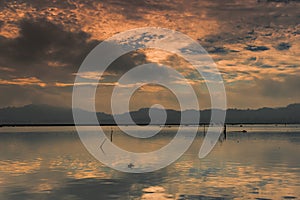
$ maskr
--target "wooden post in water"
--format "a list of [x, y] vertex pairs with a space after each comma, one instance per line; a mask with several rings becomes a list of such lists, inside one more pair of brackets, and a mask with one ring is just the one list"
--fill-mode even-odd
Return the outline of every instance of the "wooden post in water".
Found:
[[223, 135], [224, 133], [224, 138], [226, 141], [227, 135], [226, 124], [224, 124]]
[[112, 143], [113, 137], [113, 129], [111, 128], [110, 139]]

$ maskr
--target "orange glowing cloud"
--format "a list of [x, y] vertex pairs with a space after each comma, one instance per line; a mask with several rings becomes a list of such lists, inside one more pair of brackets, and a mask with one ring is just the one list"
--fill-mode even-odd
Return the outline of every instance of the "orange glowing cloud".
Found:
[[35, 77], [30, 77], [28, 78], [15, 78], [10, 80], [6, 80], [0, 79], [0, 85], [18, 85], [22, 86], [29, 85], [36, 85], [42, 87], [46, 87], [47, 85], [47, 84], [43, 82], [39, 79]]

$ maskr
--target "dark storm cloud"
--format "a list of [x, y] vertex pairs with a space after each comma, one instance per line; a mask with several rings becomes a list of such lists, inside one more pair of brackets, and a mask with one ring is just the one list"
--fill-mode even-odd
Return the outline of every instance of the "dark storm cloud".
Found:
[[[0, 88], [1, 94], [0, 106], [7, 105], [21, 105], [33, 103], [43, 103], [47, 102], [47, 104], [69, 106], [71, 105], [71, 97], [72, 87], [56, 87], [56, 83], [62, 83], [70, 85], [74, 82], [75, 75], [79, 67], [83, 60], [87, 55], [100, 41], [91, 40], [90, 35], [82, 31], [70, 31], [62, 25], [51, 22], [44, 18], [26, 18], [19, 22], [20, 34], [15, 38], [8, 38], [0, 36]], [[122, 56], [111, 64], [108, 69], [114, 76], [104, 81], [110, 82], [119, 77], [125, 72], [132, 68], [137, 64], [146, 61], [145, 55], [140, 52], [133, 52], [133, 53]], [[24, 84], [31, 77], [37, 77], [37, 83], [28, 85]], [[24, 79], [19, 80], [20, 77], [24, 77]], [[45, 83], [45, 87], [40, 85]], [[16, 80], [19, 82], [12, 83]]]
[[[15, 77], [26, 77], [31, 76], [36, 77], [45, 82], [62, 82], [73, 83], [74, 76], [83, 60], [87, 55], [100, 41], [90, 40], [90, 35], [82, 31], [72, 32], [66, 30], [63, 26], [55, 24], [43, 18], [41, 19], [26, 19], [21, 21], [19, 26], [20, 30], [20, 34], [17, 38], [11, 39], [0, 37], [0, 66], [8, 68], [14, 71], [0, 74], [0, 78], [4, 79], [11, 74]], [[120, 75], [137, 65], [146, 63], [146, 56], [141, 52], [133, 52], [122, 56], [113, 62], [108, 69], [109, 72], [113, 72]]]
[[[38, 19], [25, 19], [19, 22], [20, 33], [18, 37], [10, 39], [11, 38], [0, 37], [0, 67], [7, 69], [1, 71], [0, 78], [0, 88], [1, 94], [0, 106], [7, 105], [21, 105], [33, 103], [52, 103], [59, 102], [65, 106], [71, 105], [71, 97], [72, 87], [55, 87], [56, 83], [61, 83], [72, 84], [76, 73], [81, 63], [86, 56], [100, 41], [95, 41], [90, 39], [90, 35], [82, 31], [71, 32], [61, 25], [55, 24], [43, 18]], [[144, 62], [146, 58], [142, 53], [136, 52], [122, 56], [110, 65], [108, 71], [115, 74], [113, 78], [107, 79], [103, 79], [108, 82], [113, 81], [119, 77], [125, 72], [134, 67], [139, 61]], [[30, 77], [34, 77], [38, 78], [35, 84], [26, 85], [26, 80], [30, 81]], [[25, 77], [19, 81], [18, 77]], [[46, 86], [41, 86], [44, 82]]]
[[86, 33], [82, 31], [72, 32], [65, 30], [63, 26], [52, 23], [43, 18], [41, 19], [27, 19], [23, 20], [19, 23], [20, 33], [18, 37], [13, 39], [1, 37], [0, 40], [0, 66], [10, 68], [14, 70], [14, 76], [33, 76], [45, 81], [62, 80], [70, 80], [72, 73], [76, 72], [80, 64], [89, 51], [99, 43], [96, 41], [89, 41], [90, 36]]

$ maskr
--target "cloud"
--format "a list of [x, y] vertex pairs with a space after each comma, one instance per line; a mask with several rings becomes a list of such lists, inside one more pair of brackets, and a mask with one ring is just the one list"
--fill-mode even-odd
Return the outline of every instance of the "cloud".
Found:
[[109, 6], [113, 12], [120, 13], [127, 19], [132, 20], [144, 20], [144, 16], [150, 13], [158, 11], [169, 11], [175, 8], [177, 4], [171, 4], [167, 2], [158, 1], [160, 2], [149, 0], [151, 1], [142, 1], [128, 0], [126, 1], [101, 1], [105, 6]]
[[29, 85], [36, 85], [41, 87], [45, 87], [46, 85], [47, 84], [43, 82], [35, 77], [31, 77], [27, 78], [15, 78], [11, 80], [4, 80], [0, 79], [0, 85], [20, 85], [24, 86]]
[[47, 104], [56, 106], [58, 105], [68, 107], [70, 107], [71, 103], [72, 92], [72, 88], [63, 88], [51, 86], [43, 87], [39, 87], [41, 86], [35, 84], [27, 85], [20, 85], [16, 84], [8, 85], [0, 85], [0, 89], [1, 93], [0, 103], [1, 107], [8, 106], [21, 106], [34, 103], [35, 104]]
[[235, 50], [231, 50], [224, 47], [210, 47], [207, 49], [208, 53], [217, 54], [226, 54], [232, 52], [239, 52]]
[[275, 3], [273, 2], [278, 3], [285, 3], [296, 2], [300, 2], [299, 0], [258, 0], [258, 3], [266, 2], [267, 3]]
[[[216, 1], [205, 0], [200, 2], [195, 0], [183, 1], [168, 1], [160, 2], [152, 0], [145, 1], [99, 0], [87, 0], [57, 1], [49, 0], [41, 1], [27, 0], [0, 1], [0, 77], [1, 81], [0, 90], [1, 94], [5, 94], [0, 105], [21, 104], [36, 102], [58, 104], [71, 103], [70, 96], [75, 75], [82, 61], [89, 51], [101, 41], [121, 31], [148, 26], [168, 28], [182, 32], [195, 39], [209, 52], [217, 64], [225, 80], [230, 100], [237, 106], [250, 106], [263, 102], [272, 105], [277, 105], [276, 99], [283, 104], [287, 104], [291, 101], [288, 95], [282, 95], [273, 100], [263, 92], [251, 93], [249, 88], [258, 91], [256, 83], [266, 80], [265, 84], [270, 86], [278, 84], [288, 91], [292, 84], [287, 79], [292, 75], [299, 74], [299, 32], [300, 28], [299, 19], [299, 1], [287, 1], [290, 3], [274, 2], [232, 0]], [[109, 102], [107, 98], [118, 78], [123, 74], [137, 65], [153, 62], [157, 62], [171, 66], [180, 72], [198, 87], [203, 87], [201, 76], [197, 75], [184, 60], [179, 60], [175, 55], [164, 58], [165, 54], [160, 52], [150, 55], [146, 52], [141, 51], [131, 53], [120, 57], [109, 67], [108, 71], [100, 81], [104, 92], [99, 106], [105, 109], [101, 102]], [[81, 74], [87, 78], [98, 78], [92, 74]], [[138, 102], [142, 106], [143, 102], [142, 95]], [[238, 98], [252, 94], [251, 98]], [[38, 85], [45, 84], [44, 88]], [[160, 98], [158, 93], [155, 98]], [[239, 90], [239, 94], [234, 93]]]
[[265, 51], [270, 49], [270, 48], [265, 46], [261, 46], [247, 45], [249, 46], [245, 47], [246, 50], [253, 51], [253, 52], [260, 51]]
[[72, 31], [62, 25], [56, 24], [44, 18], [25, 18], [18, 22], [19, 32], [18, 36], [14, 38], [9, 38], [0, 36], [0, 87], [1, 95], [0, 105], [22, 105], [30, 103], [46, 103], [54, 105], [60, 104], [67, 106], [71, 106], [71, 97], [72, 87], [57, 87], [55, 83], [60, 82], [68, 84], [72, 84], [74, 80], [74, 76], [84, 58], [94, 46], [96, 46], [99, 42], [91, 39], [89, 34], [79, 30]]
[[[228, 102], [228, 107], [253, 108], [258, 108], [271, 105], [275, 107], [281, 106], [287, 104], [287, 102], [292, 103], [299, 102], [300, 96], [299, 89], [298, 89], [300, 82], [300, 75], [288, 75], [288, 74], [284, 77], [279, 78], [266, 75], [263, 77], [257, 77], [253, 79], [250, 83], [244, 82], [240, 82], [230, 85], [226, 85]], [[248, 103], [251, 102], [251, 104]]]
[[106, 71], [121, 75], [126, 72], [138, 65], [140, 65], [148, 63], [150, 61], [148, 61], [144, 51], [140, 50], [142, 51], [134, 51], [127, 54], [121, 56], [112, 63], [111, 64]]
[[[80, 64], [88, 52], [99, 42], [93, 41], [89, 41], [90, 35], [82, 31], [74, 32], [65, 30], [63, 26], [54, 24], [50, 22], [46, 19], [42, 18], [43, 19], [25, 19], [19, 22], [20, 33], [17, 38], [6, 38], [4, 37], [0, 38], [0, 66], [14, 70], [13, 76], [33, 76], [47, 82], [55, 80], [72, 80], [73, 78], [72, 73], [76, 72]], [[7, 76], [11, 76], [13, 73], [6, 73]], [[3, 78], [5, 74], [1, 74]]]
[[264, 68], [276, 68], [274, 66], [266, 64], [262, 64], [264, 65], [260, 65], [259, 67]]
[[263, 79], [256, 79], [257, 88], [260, 90], [262, 95], [268, 97], [279, 99], [284, 98], [298, 99], [300, 96], [299, 88], [300, 82], [300, 77], [297, 73], [297, 75], [291, 75], [285, 74], [285, 76], [278, 80], [275, 79], [270, 77], [266, 77]]
[[291, 44], [287, 42], [283, 42], [279, 43], [276, 47], [277, 50], [282, 51], [283, 50], [287, 50], [291, 48]]

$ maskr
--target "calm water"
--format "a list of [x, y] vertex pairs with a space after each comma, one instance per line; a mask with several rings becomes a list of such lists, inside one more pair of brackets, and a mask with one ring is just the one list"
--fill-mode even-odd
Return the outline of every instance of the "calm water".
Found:
[[[198, 136], [189, 150], [176, 162], [166, 168], [155, 172], [143, 174], [128, 174], [115, 171], [105, 166], [90, 156], [81, 143], [73, 127], [0, 128], [0, 200], [36, 199], [40, 200], [49, 199], [63, 199], [67, 200], [88, 199], [152, 199], [156, 200], [163, 199], [300, 199], [300, 125], [287, 126], [263, 125], [252, 126], [233, 126], [228, 128], [227, 140], [219, 142], [211, 153], [206, 158], [199, 160], [197, 156], [203, 137], [203, 128], [199, 128]], [[150, 139], [135, 139], [123, 134], [114, 127], [114, 143], [127, 150], [139, 152], [151, 151], [161, 147], [170, 141], [176, 132], [176, 127], [164, 128], [162, 133]], [[249, 132], [245, 133], [238, 132], [245, 129]], [[111, 127], [106, 127], [108, 133]]]

